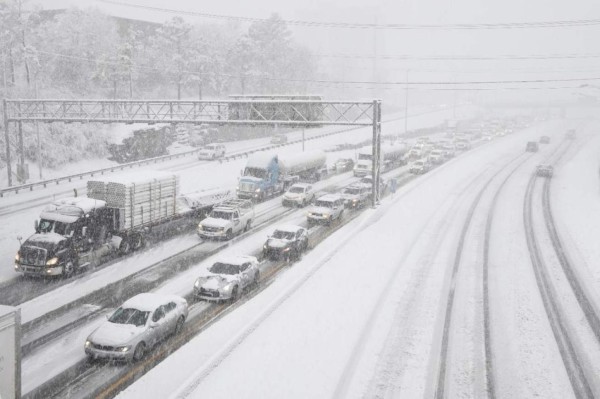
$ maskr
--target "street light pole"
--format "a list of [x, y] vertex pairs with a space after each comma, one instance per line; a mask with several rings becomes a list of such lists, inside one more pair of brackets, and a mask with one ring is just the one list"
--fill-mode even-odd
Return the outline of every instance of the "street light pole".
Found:
[[409, 93], [408, 84], [408, 79], [409, 71], [407, 68], [406, 73], [406, 79], [405, 108], [404, 128], [404, 133], [405, 137], [407, 136], [407, 132], [408, 114], [408, 97]]

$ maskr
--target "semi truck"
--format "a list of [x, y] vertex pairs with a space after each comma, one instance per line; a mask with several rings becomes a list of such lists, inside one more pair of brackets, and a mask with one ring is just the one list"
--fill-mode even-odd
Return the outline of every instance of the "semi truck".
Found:
[[[408, 151], [407, 145], [403, 143], [399, 143], [395, 144], [381, 144], [381, 160], [382, 170], [388, 170], [394, 165], [401, 165], [406, 164], [405, 156]], [[372, 171], [373, 153], [370, 145], [359, 150], [356, 163], [353, 170], [354, 176], [358, 177], [362, 177], [367, 175], [371, 175]]]
[[177, 175], [157, 171], [128, 173], [112, 179], [87, 181], [87, 197], [78, 196], [59, 199], [44, 208], [35, 224], [35, 233], [22, 242], [15, 258], [14, 270], [27, 275], [48, 276], [62, 275], [67, 277], [75, 273], [77, 269], [100, 264], [119, 255], [124, 255], [144, 247], [146, 240], [151, 237], [157, 239], [165, 238], [186, 230], [193, 230], [197, 225], [211, 210], [213, 206], [234, 195], [231, 190], [192, 193], [184, 195], [179, 194], [180, 183]]
[[247, 164], [239, 180], [237, 191], [237, 197], [244, 199], [251, 199], [259, 201], [282, 193], [293, 184], [299, 181], [319, 181], [326, 169], [326, 156], [323, 151], [315, 150], [287, 156], [279, 156], [274, 153], [258, 153], [248, 158]]

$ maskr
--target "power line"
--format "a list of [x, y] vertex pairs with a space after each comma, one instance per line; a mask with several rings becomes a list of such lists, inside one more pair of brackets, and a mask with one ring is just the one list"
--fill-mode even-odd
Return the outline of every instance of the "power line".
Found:
[[509, 55], [487, 56], [452, 55], [429, 55], [425, 56], [403, 55], [378, 55], [346, 54], [336, 54], [319, 53], [314, 54], [321, 57], [330, 58], [355, 59], [371, 59], [396, 60], [434, 60], [438, 61], [461, 60], [473, 60], [477, 61], [496, 60], [542, 60], [565, 59], [587, 59], [600, 58], [600, 54], [559, 54], [537, 55]]
[[[516, 84], [547, 83], [582, 82], [600, 80], [597, 76], [578, 78], [552, 79], [532, 79], [510, 80], [481, 80], [459, 81], [388, 81], [381, 82], [375, 81], [351, 81], [316, 79], [305, 79], [281, 78], [264, 76], [244, 75], [239, 75], [207, 72], [205, 73], [200, 73], [196, 71], [184, 71], [180, 73], [208, 76], [217, 76], [233, 78], [240, 78], [261, 80], [290, 82], [301, 83], [323, 83], [340, 84], [363, 85], [390, 86], [397, 86], [401, 87], [412, 86], [448, 86], [481, 85]], [[89, 62], [93, 62], [102, 64], [123, 66], [118, 62], [103, 60], [98, 60], [90, 58], [56, 53], [43, 51], [38, 50], [38, 53], [46, 55]], [[131, 65], [135, 68], [154, 71], [159, 71], [160, 67], [150, 67], [138, 65]]]
[[[321, 28], [362, 29], [393, 30], [473, 30], [484, 29], [488, 30], [546, 28], [556, 28], [575, 27], [596, 26], [600, 25], [600, 19], [561, 20], [555, 21], [522, 22], [494, 23], [456, 24], [385, 24], [363, 23], [327, 22], [319, 21], [295, 20], [283, 20], [286, 24], [294, 26]], [[100, 2], [110, 4], [133, 8], [155, 11], [172, 14], [185, 15], [204, 18], [240, 22], [263, 22], [268, 19], [262, 18], [244, 17], [205, 13], [150, 6], [127, 2], [111, 0], [99, 0]]]

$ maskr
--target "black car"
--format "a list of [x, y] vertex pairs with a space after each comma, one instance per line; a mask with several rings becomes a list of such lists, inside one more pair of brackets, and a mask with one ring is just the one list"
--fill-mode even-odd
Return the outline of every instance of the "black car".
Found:
[[533, 142], [528, 142], [526, 146], [526, 152], [537, 152], [539, 148], [538, 144], [539, 143], [531, 141]]
[[264, 257], [272, 260], [279, 259], [283, 259], [287, 261], [292, 260], [296, 260], [300, 258], [302, 252], [308, 248], [308, 233], [307, 229], [299, 226], [289, 225], [278, 227], [271, 236], [269, 236], [263, 247], [263, 253]]

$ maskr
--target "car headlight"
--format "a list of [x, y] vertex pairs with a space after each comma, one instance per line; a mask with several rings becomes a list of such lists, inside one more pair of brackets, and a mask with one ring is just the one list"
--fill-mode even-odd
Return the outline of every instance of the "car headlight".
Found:
[[221, 232], [225, 231], [225, 227], [220, 227], [219, 230]]
[[85, 348], [89, 348], [92, 347], [92, 342], [90, 340], [86, 340], [85, 344]]
[[233, 287], [233, 283], [230, 283], [226, 285], [222, 288], [224, 291], [231, 291], [231, 290]]
[[129, 346], [124, 346], [122, 347], [118, 347], [117, 346], [116, 351], [121, 352], [125, 352], [129, 351], [131, 347]]
[[259, 188], [258, 188], [254, 191], [257, 193], [258, 193], [262, 190]]
[[331, 216], [331, 214], [324, 214], [323, 216], [326, 218], [330, 218]]
[[199, 279], [195, 281], [194, 286], [195, 288], [199, 288], [200, 286], [200, 281]]
[[265, 251], [268, 247], [268, 245], [266, 244], [265, 245], [264, 243], [263, 248]]
[[203, 227], [200, 223], [198, 226], [198, 230], [203, 230]]
[[57, 264], [58, 262], [58, 257], [54, 257], [50, 259], [46, 262], [47, 267], [48, 266], [53, 266]]
[[15, 256], [15, 262], [19, 262], [20, 260], [20, 256], [18, 251]]
[[290, 251], [290, 247], [286, 247], [283, 251], [284, 252], [289, 252]]

